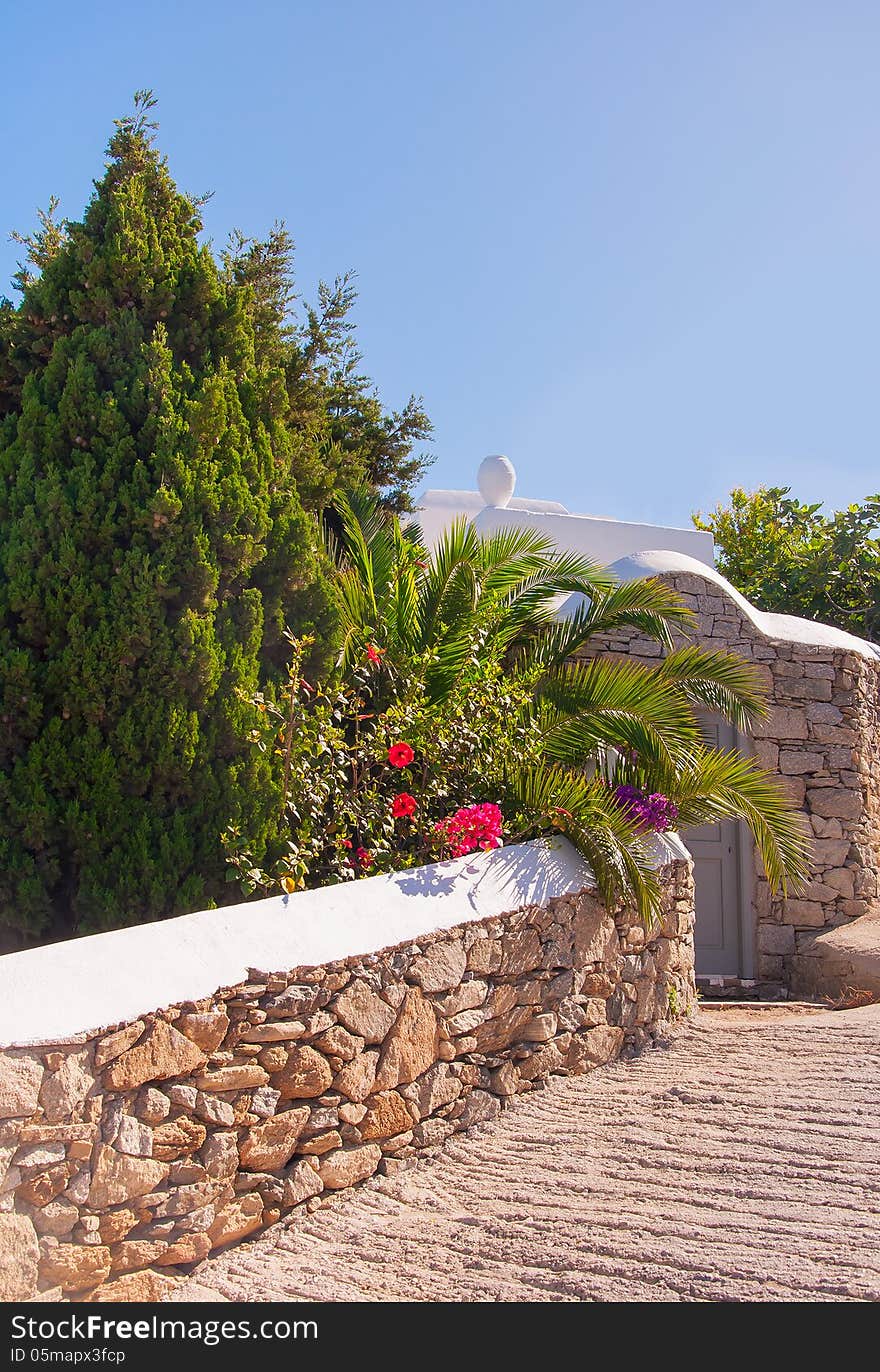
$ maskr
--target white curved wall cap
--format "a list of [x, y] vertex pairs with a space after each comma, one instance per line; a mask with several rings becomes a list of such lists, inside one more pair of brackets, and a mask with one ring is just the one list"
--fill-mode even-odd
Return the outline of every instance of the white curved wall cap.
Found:
[[[880, 658], [880, 648], [866, 640], [834, 627], [794, 616], [760, 610], [751, 603], [718, 571], [685, 554], [673, 550], [663, 549], [636, 552], [618, 560], [609, 568], [623, 581], [645, 578], [663, 573], [691, 573], [715, 584], [735, 603], [754, 626], [767, 638], [813, 646], [843, 649], [855, 652], [865, 657]], [[574, 607], [569, 601], [560, 613], [571, 614]]]
[[[512, 846], [416, 869], [179, 917], [0, 957], [0, 1045], [9, 1046], [57, 1040], [127, 1022], [155, 1009], [212, 995], [216, 990], [247, 981], [249, 968], [280, 972], [364, 955], [463, 923], [479, 920], [594, 886], [591, 871], [578, 851], [561, 836]], [[657, 866], [688, 854], [676, 835], [654, 836]]]

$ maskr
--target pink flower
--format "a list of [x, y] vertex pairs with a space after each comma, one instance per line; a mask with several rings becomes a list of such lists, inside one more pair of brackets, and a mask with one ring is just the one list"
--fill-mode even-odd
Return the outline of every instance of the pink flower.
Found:
[[363, 847], [359, 847], [356, 851], [355, 856], [360, 865], [364, 870], [368, 870], [374, 861], [373, 854]]
[[390, 747], [388, 751], [388, 760], [391, 765], [397, 768], [401, 769], [407, 766], [413, 761], [414, 753], [410, 745], [404, 742], [397, 742]]
[[392, 805], [392, 816], [395, 818], [408, 817], [412, 815], [417, 807], [417, 801], [411, 794], [403, 792], [395, 796]]
[[449, 848], [453, 857], [463, 856], [478, 849], [486, 851], [502, 846], [502, 830], [503, 818], [500, 808], [491, 802], [462, 808], [437, 824], [434, 831]]
[[372, 663], [376, 663], [380, 662], [385, 650], [377, 647], [371, 643], [367, 645], [366, 654], [367, 660]]

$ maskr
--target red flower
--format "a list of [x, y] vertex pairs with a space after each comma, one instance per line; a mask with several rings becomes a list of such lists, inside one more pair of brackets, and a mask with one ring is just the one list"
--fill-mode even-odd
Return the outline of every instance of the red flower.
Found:
[[355, 857], [365, 871], [373, 864], [374, 858], [371, 852], [360, 846], [356, 851]]
[[408, 817], [412, 815], [417, 807], [417, 801], [411, 794], [403, 792], [395, 796], [392, 805], [392, 816], [395, 818]]
[[352, 842], [349, 838], [345, 838], [341, 840], [343, 848], [350, 849], [352, 848]]
[[388, 751], [388, 760], [391, 765], [401, 769], [407, 766], [413, 761], [414, 753], [410, 745], [404, 742], [397, 742], [390, 747]]
[[366, 653], [368, 662], [377, 663], [381, 661], [381, 658], [385, 650], [377, 647], [371, 643], [367, 645]]

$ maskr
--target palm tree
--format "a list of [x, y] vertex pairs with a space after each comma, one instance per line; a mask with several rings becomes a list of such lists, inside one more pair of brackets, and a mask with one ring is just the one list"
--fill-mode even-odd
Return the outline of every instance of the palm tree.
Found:
[[[381, 648], [385, 695], [392, 698], [396, 680], [415, 669], [422, 673], [426, 701], [436, 707], [449, 699], [474, 658], [501, 660], [508, 678], [529, 687], [523, 709], [540, 739], [540, 756], [504, 779], [535, 834], [553, 829], [565, 833], [586, 856], [606, 901], [633, 900], [647, 920], [657, 912], [660, 892], [653, 869], [654, 842], [617, 791], [623, 785], [663, 794], [677, 807], [679, 824], [690, 825], [738, 817], [749, 825], [771, 886], [784, 891], [801, 886], [808, 870], [808, 841], [803, 823], [774, 779], [748, 757], [707, 747], [702, 741], [698, 711], [716, 712], [745, 732], [767, 712], [763, 693], [752, 666], [733, 655], [689, 645], [673, 650], [672, 628], [686, 631], [692, 616], [668, 587], [652, 579], [619, 584], [613, 574], [580, 555], [559, 551], [548, 539], [530, 530], [505, 530], [484, 537], [462, 520], [448, 529], [431, 555], [425, 552], [417, 526], [388, 517], [371, 496], [359, 492], [337, 502], [342, 537], [330, 541], [337, 568], [335, 592], [342, 628], [340, 671], [350, 673], [362, 659], [367, 643]], [[592, 639], [629, 625], [662, 644], [665, 656], [654, 666], [604, 656], [584, 657]], [[557, 613], [563, 599], [579, 607], [563, 619]]]

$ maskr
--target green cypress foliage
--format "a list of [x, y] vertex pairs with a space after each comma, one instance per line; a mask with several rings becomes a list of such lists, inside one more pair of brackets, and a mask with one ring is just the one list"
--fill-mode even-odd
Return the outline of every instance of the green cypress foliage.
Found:
[[40, 275], [25, 280], [20, 309], [3, 306], [0, 321], [0, 769], [0, 922], [26, 935], [102, 929], [184, 911], [238, 893], [226, 885], [221, 833], [235, 823], [260, 853], [276, 832], [280, 802], [265, 758], [246, 741], [252, 717], [238, 695], [256, 690], [298, 599], [294, 625], [329, 629], [310, 516], [303, 512], [294, 480], [286, 382], [270, 356], [256, 359], [252, 294], [219, 270], [208, 247], [199, 245], [199, 207], [179, 192], [153, 142], [149, 95], [139, 95], [134, 116], [117, 122], [106, 169], [82, 220], [45, 243]]

